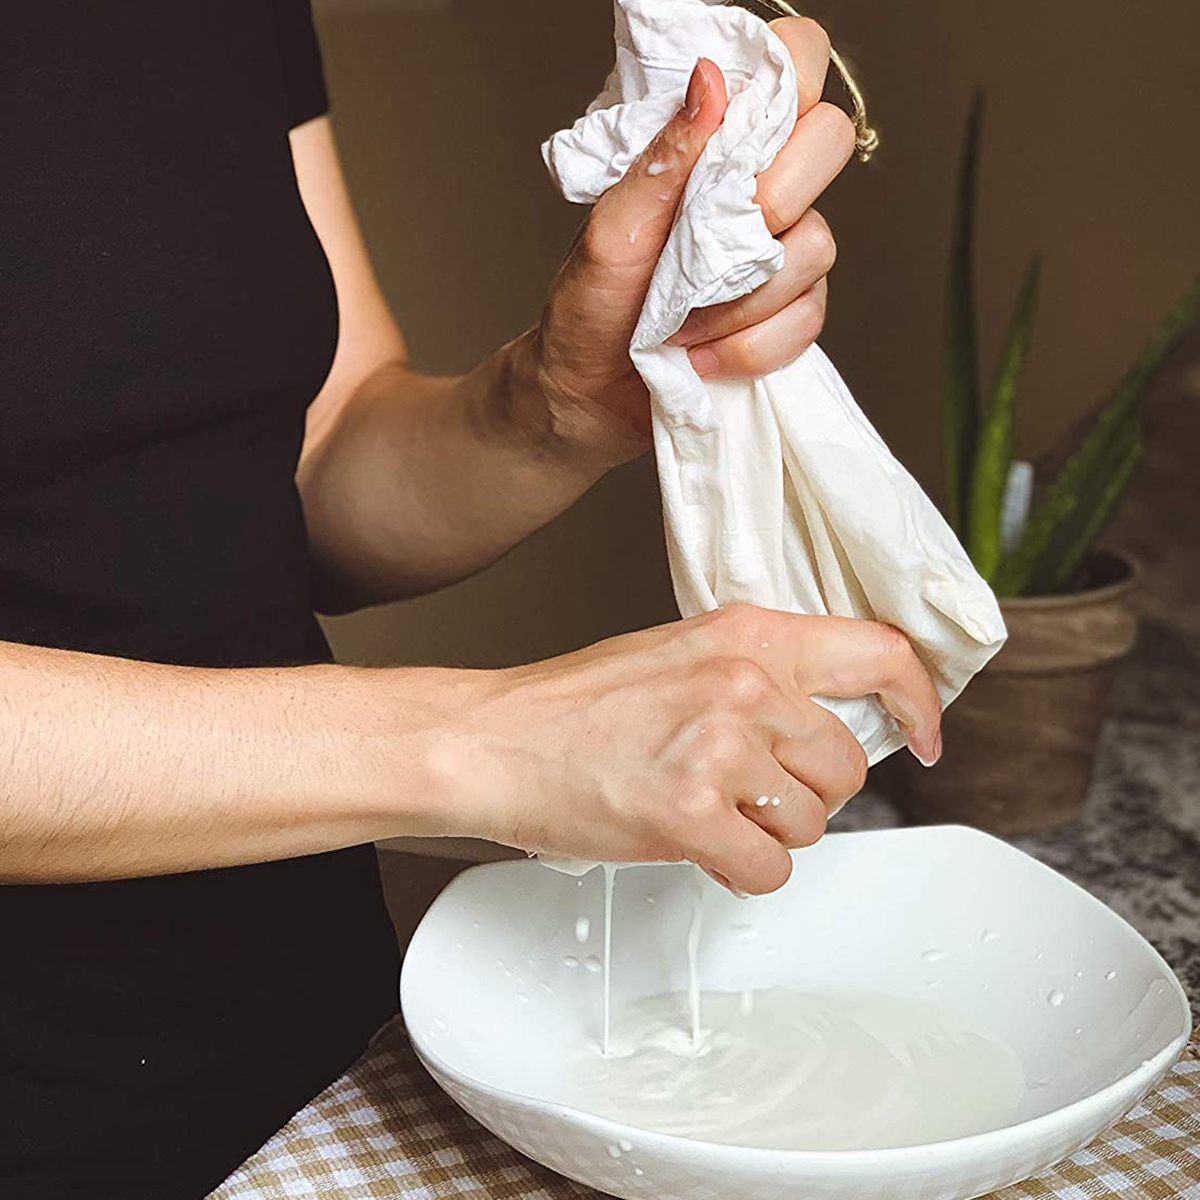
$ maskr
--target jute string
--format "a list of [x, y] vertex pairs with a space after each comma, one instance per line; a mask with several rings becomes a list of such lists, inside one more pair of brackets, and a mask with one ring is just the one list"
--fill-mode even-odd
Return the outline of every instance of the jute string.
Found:
[[[869, 160], [879, 144], [878, 134], [869, 124], [864, 95], [849, 67], [835, 48], [830, 48], [830, 59], [846, 89], [852, 104], [852, 119], [856, 136], [855, 147], [858, 158], [864, 162]], [[781, 16], [798, 17], [802, 15], [786, 0], [750, 0], [751, 3]], [[728, 4], [738, 4], [740, 0], [724, 0]]]

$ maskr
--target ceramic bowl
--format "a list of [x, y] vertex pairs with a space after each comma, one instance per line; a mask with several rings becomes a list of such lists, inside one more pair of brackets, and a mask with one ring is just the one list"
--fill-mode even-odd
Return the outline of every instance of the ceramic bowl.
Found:
[[[1167, 965], [1142, 937], [1104, 905], [1055, 872], [996, 839], [964, 827], [938, 827], [832, 835], [797, 853], [791, 882], [773, 896], [741, 902], [716, 885], [706, 886], [699, 971], [702, 988], [729, 991], [780, 984], [807, 990], [855, 988], [943, 1004], [977, 1029], [1005, 1041], [1020, 1061], [1028, 1087], [1009, 1125], [950, 1141], [880, 1150], [781, 1151], [712, 1144], [633, 1128], [554, 1102], [556, 1076], [568, 1048], [599, 1037], [602, 975], [568, 962], [587, 953], [576, 941], [577, 918], [589, 918], [591, 952], [599, 953], [603, 887], [599, 870], [579, 880], [528, 861], [473, 867], [454, 880], [427, 913], [408, 950], [400, 986], [403, 1012], [414, 1046], [434, 1078], [467, 1112], [523, 1154], [605, 1193], [634, 1200], [965, 1200], [1024, 1179], [1079, 1148], [1132, 1107], [1170, 1068], [1186, 1042], [1191, 1020], [1184, 992]], [[694, 869], [650, 866], [622, 870], [615, 881], [612, 1008], [686, 983], [685, 941]], [[749, 921], [759, 932], [752, 940], [738, 934]]]

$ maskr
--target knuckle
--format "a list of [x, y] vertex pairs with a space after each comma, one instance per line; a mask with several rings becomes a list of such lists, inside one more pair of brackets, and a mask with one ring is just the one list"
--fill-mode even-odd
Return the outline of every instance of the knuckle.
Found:
[[819, 802], [809, 804], [803, 818], [799, 821], [791, 845], [795, 848], [803, 848], [813, 845], [820, 840], [826, 830], [828, 818], [828, 811], [823, 804]]
[[763, 856], [761, 863], [756, 863], [751, 877], [747, 882], [745, 890], [753, 895], [765, 895], [776, 891], [787, 883], [792, 871], [792, 861], [790, 855], [780, 847], [781, 852]]
[[713, 721], [709, 730], [703, 754], [704, 760], [709, 768], [717, 772], [724, 772], [739, 762], [743, 756], [745, 745], [745, 739], [741, 732], [731, 724]]
[[836, 747], [830, 746], [831, 763], [828, 768], [829, 773], [822, 798], [827, 805], [840, 805], [858, 793], [866, 783], [868, 770], [867, 756], [856, 739], [842, 726], [833, 740]]
[[807, 17], [784, 17], [771, 22], [772, 28], [788, 48], [795, 62], [801, 110], [811, 107], [819, 98], [823, 79], [829, 62], [830, 40], [824, 28], [816, 21]]
[[828, 61], [831, 47], [829, 35], [823, 26], [813, 18], [807, 17], [798, 18], [802, 28], [802, 32], [805, 39], [813, 56], [823, 62]]
[[735, 708], [752, 708], [762, 703], [769, 693], [771, 685], [769, 676], [763, 667], [748, 659], [734, 658], [721, 663], [720, 684], [727, 701]]
[[774, 366], [768, 343], [768, 338], [762, 326], [752, 326], [726, 339], [722, 351], [722, 357], [730, 373], [742, 376], [749, 376], [763, 374]]
[[819, 115], [834, 146], [848, 159], [854, 151], [857, 135], [853, 121], [840, 107], [825, 100], [815, 105], [813, 113]]
[[909, 667], [916, 660], [915, 652], [907, 636], [895, 626], [883, 623], [876, 623], [876, 636], [878, 640], [878, 657], [892, 668], [892, 673], [897, 673]]
[[724, 794], [715, 782], [708, 781], [689, 781], [678, 789], [678, 798], [676, 808], [681, 827], [689, 828], [710, 818], [724, 806]]
[[597, 219], [595, 209], [584, 223], [576, 242], [576, 250], [584, 264], [599, 265], [607, 262], [611, 239], [608, 234], [607, 222]]
[[806, 215], [803, 222], [804, 226], [806, 256], [821, 275], [828, 274], [835, 264], [837, 256], [837, 245], [829, 225], [821, 214], [812, 208]]
[[761, 212], [765, 224], [772, 230], [778, 230], [786, 228], [790, 222], [786, 219], [788, 208], [784, 190], [775, 179], [776, 173], [768, 173], [760, 178], [754, 200]]
[[861, 791], [867, 782], [868, 772], [868, 759], [866, 753], [856, 739], [850, 739], [852, 743], [848, 748], [846, 765], [845, 794], [841, 799], [847, 799]]
[[807, 345], [816, 340], [824, 326], [826, 311], [826, 302], [824, 293], [814, 291], [807, 294], [798, 301], [800, 306], [797, 316], [796, 339]]
[[726, 605], [715, 611], [714, 615], [724, 634], [736, 644], [751, 642], [763, 632], [764, 618], [763, 610], [752, 604], [739, 602]]

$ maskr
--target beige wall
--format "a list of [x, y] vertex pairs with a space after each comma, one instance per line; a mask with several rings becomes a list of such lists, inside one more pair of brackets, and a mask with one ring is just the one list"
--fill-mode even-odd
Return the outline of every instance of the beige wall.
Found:
[[[1144, 333], [1200, 263], [1200, 165], [1191, 131], [1200, 108], [1195, 61], [1200, 45], [1200, 11], [1193, 0], [1025, 0], [981, 3], [820, 0], [811, 7], [860, 66], [885, 143], [873, 164], [849, 169], [822, 204], [841, 243], [824, 343], [893, 448], [932, 489], [937, 487], [936, 414], [944, 259], [957, 141], [971, 85], [986, 84], [990, 105], [982, 179], [980, 278], [988, 364], [1024, 263], [1033, 248], [1045, 254], [1043, 304], [1020, 413], [1023, 450], [1036, 454], [1117, 375]], [[421, 367], [460, 370], [530, 323], [579, 215], [551, 192], [538, 157], [539, 140], [575, 116], [598, 87], [611, 57], [608, 0], [453, 0], [408, 12], [401, 4], [327, 1], [317, 11], [343, 157], [375, 261]], [[566, 516], [491, 570], [440, 595], [329, 623], [336, 648], [347, 659], [495, 664], [539, 656], [672, 615], [650, 465], [619, 471]]]

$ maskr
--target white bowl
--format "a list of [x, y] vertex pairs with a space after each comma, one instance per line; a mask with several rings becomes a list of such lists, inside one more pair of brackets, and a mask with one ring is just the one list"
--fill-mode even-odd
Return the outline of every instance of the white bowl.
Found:
[[[471, 1115], [522, 1153], [573, 1179], [627, 1200], [967, 1200], [1028, 1177], [1084, 1145], [1134, 1105], [1170, 1069], [1191, 1031], [1187, 999], [1171, 970], [1143, 938], [1108, 908], [1052, 870], [996, 839], [966, 828], [942, 827], [831, 835], [796, 855], [792, 880], [774, 896], [741, 902], [714, 885], [706, 888], [699, 970], [703, 988], [727, 991], [778, 984], [807, 990], [853, 988], [940, 1003], [1012, 1048], [1030, 1082], [1010, 1125], [950, 1141], [889, 1149], [812, 1151], [747, 1149], [640, 1130], [554, 1102], [556, 1071], [582, 1039], [597, 1040], [601, 1017], [601, 975], [567, 965], [566, 956], [582, 954], [574, 932], [579, 916], [590, 919], [594, 947], [603, 921], [600, 871], [580, 881], [528, 861], [474, 867], [454, 880], [427, 913], [408, 950], [400, 985], [403, 1013], [415, 1048], [437, 1082]], [[617, 873], [611, 998], [614, 1011], [649, 994], [686, 986], [685, 938], [693, 868], [639, 867]], [[735, 933], [749, 918], [761, 932], [752, 942]]]

